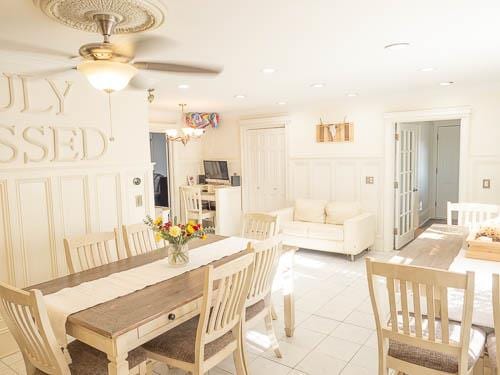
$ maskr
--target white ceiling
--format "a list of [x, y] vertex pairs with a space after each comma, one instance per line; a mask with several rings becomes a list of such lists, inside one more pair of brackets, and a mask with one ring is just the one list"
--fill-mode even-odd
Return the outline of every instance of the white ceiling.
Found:
[[[438, 86], [440, 81], [455, 81], [457, 86], [500, 80], [500, 2], [495, 0], [234, 0], [164, 0], [168, 11], [165, 24], [152, 33], [166, 36], [176, 42], [151, 56], [144, 56], [151, 60], [166, 60], [223, 65], [225, 71], [215, 79], [163, 74], [156, 84], [157, 94], [156, 106], [176, 109], [179, 102], [189, 103], [189, 110], [225, 111], [273, 108], [284, 110], [289, 106], [309, 101], [331, 99], [352, 92], [364, 95], [434, 87], [438, 90], [451, 89]], [[76, 54], [79, 46], [92, 41], [100, 41], [100, 36], [71, 29], [51, 21], [29, 0], [2, 0], [0, 6], [0, 39], [27, 43], [56, 49]], [[391, 52], [384, 50], [383, 46], [395, 42], [410, 42], [412, 47], [403, 51]], [[265, 75], [260, 71], [265, 67], [274, 67], [277, 73]], [[326, 83], [323, 89], [309, 87], [316, 82]], [[435, 67], [435, 72], [419, 72], [424, 67]], [[190, 84], [189, 90], [178, 89], [179, 84]], [[234, 99], [235, 94], [245, 94], [245, 100]], [[280, 101], [287, 101], [287, 106], [275, 105]]]

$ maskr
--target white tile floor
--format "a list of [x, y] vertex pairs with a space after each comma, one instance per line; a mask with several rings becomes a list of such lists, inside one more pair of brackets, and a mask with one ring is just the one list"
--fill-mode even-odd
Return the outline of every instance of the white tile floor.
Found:
[[[276, 358], [273, 351], [267, 348], [267, 337], [263, 326], [248, 332], [248, 360], [251, 375], [333, 375], [337, 374], [348, 375], [376, 374], [377, 362], [376, 337], [365, 272], [364, 256], [358, 257], [355, 262], [349, 262], [345, 256], [301, 250], [296, 254], [295, 279], [296, 313], [296, 328], [294, 337], [288, 338], [284, 335], [283, 320], [283, 298], [279, 289], [281, 280], [277, 280], [275, 287], [277, 291], [273, 294], [273, 300], [279, 316], [275, 324], [283, 359]], [[24, 363], [20, 354], [15, 354], [0, 361], [0, 375], [25, 374]], [[232, 356], [210, 372], [210, 375], [226, 375], [235, 373]], [[168, 371], [165, 366], [157, 365], [155, 370], [158, 375], [183, 375], [183, 371], [173, 370]], [[393, 253], [383, 253], [371, 252], [370, 256], [382, 259], [389, 259]]]

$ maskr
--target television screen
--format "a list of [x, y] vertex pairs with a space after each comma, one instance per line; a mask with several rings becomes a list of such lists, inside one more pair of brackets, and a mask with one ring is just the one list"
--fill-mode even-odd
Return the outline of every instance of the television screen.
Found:
[[205, 175], [206, 179], [219, 180], [229, 180], [227, 161], [206, 161], [205, 159], [204, 164]]

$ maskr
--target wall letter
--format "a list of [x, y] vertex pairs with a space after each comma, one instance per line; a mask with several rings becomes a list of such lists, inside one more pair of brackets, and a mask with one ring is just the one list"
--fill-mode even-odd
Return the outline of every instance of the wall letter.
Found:
[[9, 109], [14, 105], [15, 99], [14, 91], [13, 86], [13, 77], [14, 76], [3, 73], [7, 80], [9, 93], [9, 102], [6, 106], [2, 107], [0, 107], [0, 111], [5, 111]]
[[[17, 147], [13, 144], [1, 138], [0, 139], [0, 146], [2, 145], [10, 149], [11, 151], [11, 157], [6, 159], [0, 159], [0, 163], [8, 163], [16, 159], [18, 152], [18, 151]], [[5, 129], [14, 136], [15, 136], [15, 127], [13, 126], [0, 125], [0, 129]]]
[[51, 105], [45, 109], [30, 109], [30, 104], [28, 87], [28, 78], [30, 77], [24, 76], [19, 76], [20, 80], [21, 78], [23, 92], [24, 106], [21, 112], [37, 113], [41, 113], [48, 112], [54, 107]]
[[[98, 129], [94, 128], [81, 128], [82, 135], [83, 151], [83, 159], [88, 160], [94, 160], [98, 159], [103, 155], [106, 153], [108, 146], [108, 140], [104, 133]], [[88, 136], [87, 131], [91, 130], [97, 133], [101, 138], [103, 143], [103, 147], [100, 153], [96, 155], [92, 156], [89, 156], [88, 151]]]
[[26, 127], [23, 132], [23, 138], [26, 142], [38, 147], [42, 150], [42, 156], [38, 158], [33, 158], [29, 156], [27, 152], [24, 152], [24, 163], [33, 162], [40, 162], [46, 159], [48, 154], [48, 150], [47, 146], [42, 143], [38, 140], [31, 138], [29, 132], [32, 129], [38, 131], [41, 135], [45, 135], [44, 127]]
[[66, 86], [65, 90], [63, 94], [60, 93], [57, 87], [53, 81], [48, 79], [45, 80], [49, 83], [49, 84], [54, 92], [58, 100], [59, 104], [59, 110], [56, 114], [56, 115], [63, 114], [64, 112], [64, 101], [69, 92], [72, 85], [72, 82], [65, 81], [66, 85]]
[[[73, 161], [77, 159], [79, 155], [79, 151], [75, 151], [75, 138], [77, 134], [76, 128], [64, 127], [52, 128], [54, 139], [54, 156], [53, 161]], [[66, 147], [64, 146], [69, 147], [70, 150], [74, 152], [70, 157], [62, 158], [60, 152], [62, 147]], [[72, 135], [66, 140], [61, 138], [61, 133], [65, 131], [69, 132]]]

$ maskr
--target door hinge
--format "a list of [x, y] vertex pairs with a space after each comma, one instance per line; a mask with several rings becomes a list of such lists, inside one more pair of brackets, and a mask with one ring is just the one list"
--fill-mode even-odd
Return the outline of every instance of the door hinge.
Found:
[[398, 141], [399, 141], [400, 135], [399, 137], [399, 133], [395, 133], [395, 140]]
[[435, 207], [437, 207], [437, 201], [435, 201]]
[[394, 235], [398, 235], [398, 229], [396, 228], [394, 228], [393, 233]]
[[399, 184], [398, 181], [395, 181], [394, 184], [394, 189], [398, 189], [399, 188]]
[[438, 173], [438, 168], [436, 166], [436, 176]]

